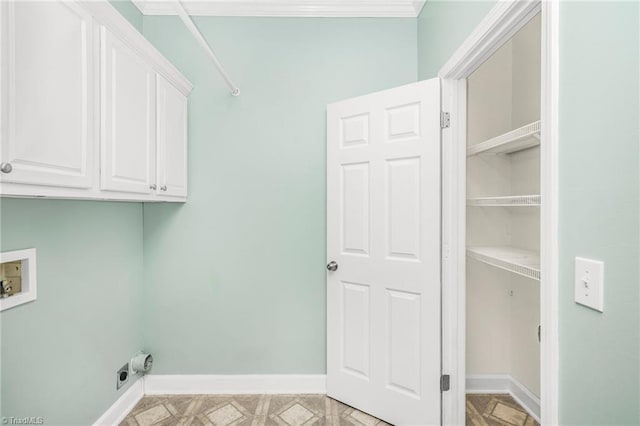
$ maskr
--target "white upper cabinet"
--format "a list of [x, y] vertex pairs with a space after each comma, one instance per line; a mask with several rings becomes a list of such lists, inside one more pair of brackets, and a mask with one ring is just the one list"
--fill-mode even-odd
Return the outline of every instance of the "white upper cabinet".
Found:
[[179, 91], [162, 77], [158, 75], [157, 86], [157, 106], [158, 190], [159, 196], [186, 197], [187, 193], [187, 98]]
[[152, 192], [155, 179], [156, 126], [155, 122], [156, 72], [130, 48], [102, 26], [101, 34], [101, 189], [148, 194]]
[[1, 2], [0, 7], [2, 36], [2, 139], [0, 160], [3, 164], [0, 182], [8, 182], [78, 188], [91, 188], [93, 184], [93, 129], [92, 117], [94, 113], [93, 35], [92, 16], [75, 4], [56, 2]]
[[192, 87], [183, 75], [143, 36], [105, 0], [32, 2], [0, 1], [0, 196], [183, 202], [187, 196], [187, 99]]

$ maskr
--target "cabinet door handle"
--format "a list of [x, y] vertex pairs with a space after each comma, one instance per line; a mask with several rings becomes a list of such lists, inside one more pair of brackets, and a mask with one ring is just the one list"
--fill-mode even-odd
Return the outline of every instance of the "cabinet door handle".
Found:
[[166, 191], [167, 190], [167, 186], [165, 185], [160, 188], [162, 191]]
[[0, 171], [3, 173], [11, 173], [12, 169], [12, 165], [10, 163], [6, 162], [2, 162], [0, 165]]
[[151, 184], [150, 187], [151, 190], [155, 190], [157, 189], [157, 185], [155, 184]]

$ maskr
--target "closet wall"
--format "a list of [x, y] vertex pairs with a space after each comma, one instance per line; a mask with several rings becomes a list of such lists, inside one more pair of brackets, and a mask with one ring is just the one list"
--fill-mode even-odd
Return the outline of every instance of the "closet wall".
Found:
[[[537, 332], [539, 321], [539, 281], [517, 275], [469, 258], [467, 264], [467, 375], [508, 374], [539, 396], [540, 359]], [[468, 80], [468, 144], [473, 145], [538, 120], [540, 116], [540, 20], [537, 16], [475, 72]], [[540, 194], [540, 148], [534, 148], [507, 155], [484, 154], [467, 158], [467, 197], [478, 197]], [[535, 207], [467, 207], [467, 246], [511, 246], [539, 252], [539, 209]]]
[[[512, 291], [510, 316], [511, 330], [510, 340], [511, 354], [511, 376], [535, 394], [540, 396], [540, 346], [537, 336], [537, 328], [540, 323], [540, 282], [532, 279], [509, 273]], [[540, 87], [541, 23], [538, 15], [512, 39], [512, 128], [517, 128], [540, 119]], [[512, 194], [540, 194], [540, 147], [511, 154], [511, 174]], [[513, 246], [539, 252], [540, 248], [540, 208], [521, 207], [511, 209], [511, 237]]]

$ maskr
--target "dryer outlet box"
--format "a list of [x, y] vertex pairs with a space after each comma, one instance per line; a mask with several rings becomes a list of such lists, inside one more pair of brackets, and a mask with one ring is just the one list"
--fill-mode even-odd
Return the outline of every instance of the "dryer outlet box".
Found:
[[128, 381], [129, 377], [129, 365], [128, 363], [123, 366], [117, 371], [117, 390], [118, 390]]

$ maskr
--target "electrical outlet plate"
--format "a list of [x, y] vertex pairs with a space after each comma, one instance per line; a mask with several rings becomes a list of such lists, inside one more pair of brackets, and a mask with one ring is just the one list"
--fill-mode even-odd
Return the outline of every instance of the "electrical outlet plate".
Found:
[[117, 390], [121, 388], [128, 381], [130, 373], [129, 370], [129, 365], [128, 363], [123, 366], [117, 371]]
[[576, 257], [575, 260], [575, 302], [582, 305], [603, 313], [604, 262], [600, 261]]

